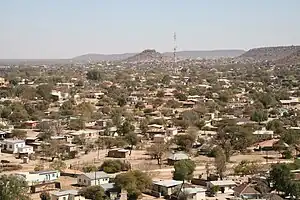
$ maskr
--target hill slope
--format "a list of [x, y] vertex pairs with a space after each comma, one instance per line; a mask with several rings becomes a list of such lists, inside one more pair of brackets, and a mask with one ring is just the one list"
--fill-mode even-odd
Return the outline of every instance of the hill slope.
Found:
[[154, 50], [149, 49], [142, 51], [142, 52], [130, 57], [123, 61], [130, 62], [146, 62], [157, 61], [161, 61], [165, 59], [165, 56], [158, 52]]
[[238, 57], [244, 59], [248, 59], [256, 61], [275, 61], [273, 62], [279, 61], [290, 60], [291, 62], [294, 58], [293, 57], [297, 56], [297, 52], [300, 51], [300, 46], [280, 46], [276, 47], [267, 47], [250, 49], [250, 50]]
[[[193, 59], [202, 58], [211, 59], [215, 58], [228, 57], [236, 57], [241, 55], [246, 52], [243, 50], [212, 50], [210, 51], [181, 51], [177, 52], [177, 56], [183, 58], [189, 58]], [[163, 55], [169, 56], [173, 56], [173, 53], [169, 52], [165, 52], [167, 53], [163, 53]]]

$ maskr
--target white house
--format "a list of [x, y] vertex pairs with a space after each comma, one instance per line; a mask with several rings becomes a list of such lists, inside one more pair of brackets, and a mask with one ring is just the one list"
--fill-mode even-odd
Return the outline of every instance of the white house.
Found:
[[26, 145], [24, 140], [4, 139], [6, 140], [1, 141], [1, 151], [4, 152], [16, 154], [19, 153], [26, 153], [30, 154], [34, 153], [33, 148], [32, 146], [28, 146]]
[[216, 186], [219, 187], [219, 192], [221, 193], [232, 194], [234, 193], [233, 188], [237, 185], [234, 181], [230, 180], [220, 180], [218, 181], [211, 181], [207, 183], [207, 188], [210, 189]]
[[77, 177], [77, 183], [78, 185], [87, 186], [91, 186], [104, 184], [109, 183], [110, 176], [106, 173], [102, 171], [97, 171], [99, 172], [94, 172], [86, 173], [82, 174]]
[[159, 194], [159, 196], [165, 196], [170, 195], [174, 192], [181, 188], [181, 187], [183, 183], [182, 181], [172, 180], [161, 180], [159, 181], [153, 181], [153, 187], [152, 189], [154, 193]]
[[274, 131], [270, 130], [266, 130], [266, 128], [262, 128], [262, 130], [257, 130], [253, 132], [253, 136], [254, 135], [260, 138], [267, 139], [272, 139], [274, 134]]
[[58, 191], [51, 193], [51, 200], [88, 200], [84, 197], [79, 195], [77, 190], [65, 190], [61, 191]]
[[187, 200], [205, 200], [206, 198], [206, 193], [205, 195], [206, 189], [202, 188], [198, 188], [198, 187], [196, 188], [184, 188], [183, 191], [184, 192], [188, 195], [187, 198]]
[[67, 137], [67, 141], [72, 141], [74, 137], [79, 136], [77, 137], [83, 136], [85, 139], [90, 140], [95, 140], [99, 137], [100, 133], [100, 131], [98, 130], [88, 129], [84, 129], [86, 130], [81, 130], [68, 133], [66, 137]]
[[48, 182], [52, 182], [57, 180], [60, 176], [60, 172], [55, 170], [45, 170], [45, 171], [27, 172], [21, 172], [16, 174], [16, 175], [21, 176], [25, 179], [29, 186], [31, 186], [37, 184]]
[[177, 128], [167, 128], [166, 131], [166, 135], [169, 136], [174, 136], [178, 134], [178, 132]]

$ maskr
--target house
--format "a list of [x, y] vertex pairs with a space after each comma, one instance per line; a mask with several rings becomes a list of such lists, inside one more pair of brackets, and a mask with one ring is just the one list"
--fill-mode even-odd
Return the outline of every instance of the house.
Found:
[[100, 132], [99, 130], [87, 129], [85, 130], [81, 130], [68, 133], [67, 136], [68, 138], [67, 139], [68, 141], [72, 141], [74, 138], [75, 137], [82, 137], [86, 139], [87, 140], [94, 140], [98, 139], [99, 134], [100, 136]]
[[51, 200], [88, 200], [84, 197], [79, 195], [77, 190], [62, 190], [64, 191], [60, 191], [52, 192], [51, 195]]
[[174, 136], [178, 134], [178, 132], [177, 128], [171, 127], [173, 128], [167, 128], [166, 131], [166, 135], [169, 136]]
[[299, 98], [297, 97], [290, 97], [290, 99], [288, 100], [280, 100], [280, 103], [284, 106], [282, 107], [287, 108], [291, 106], [294, 106], [300, 103]]
[[107, 121], [102, 119], [96, 121], [96, 125], [100, 127], [104, 127], [103, 128], [107, 126]]
[[167, 196], [172, 194], [179, 189], [180, 189], [183, 183], [182, 181], [172, 180], [163, 180], [159, 181], [154, 181], [153, 183], [152, 192], [157, 196]]
[[22, 124], [27, 128], [33, 129], [37, 127], [38, 122], [37, 121], [33, 121], [29, 120], [30, 121], [26, 121]]
[[120, 188], [117, 188], [114, 183], [105, 183], [107, 184], [102, 184], [100, 185], [103, 189], [105, 193], [109, 198], [111, 200], [116, 200], [121, 191]]
[[57, 180], [60, 176], [60, 172], [56, 170], [46, 170], [44, 171], [29, 172], [25, 172], [17, 173], [16, 175], [24, 177], [29, 186], [30, 186], [42, 183], [49, 182], [53, 182]]
[[6, 138], [6, 136], [10, 133], [8, 133], [4, 131], [0, 131], [0, 140], [2, 140]]
[[128, 156], [129, 150], [123, 149], [111, 149], [113, 150], [109, 150], [108, 155], [108, 157], [119, 158], [126, 158], [127, 154]]
[[136, 96], [130, 96], [126, 99], [132, 104], [136, 104], [138, 101], [138, 97]]
[[6, 139], [0, 142], [1, 146], [1, 151], [5, 153], [10, 153], [15, 154], [20, 153], [24, 154], [23, 153], [31, 154], [34, 153], [33, 148], [32, 146], [28, 146], [26, 145], [24, 140], [16, 140], [10, 139]]
[[[278, 141], [279, 143], [279, 139], [273, 139], [269, 140], [263, 141], [255, 145], [254, 149], [257, 150], [261, 150], [266, 151], [273, 150], [273, 145], [277, 143]], [[289, 145], [285, 143], [284, 142], [285, 147], [288, 147]]]
[[81, 174], [77, 177], [77, 184], [83, 186], [89, 186], [100, 185], [104, 184], [109, 183], [110, 176], [106, 173], [102, 171], [96, 171], [98, 172], [94, 172]]
[[166, 142], [166, 137], [164, 135], [160, 134], [155, 134], [153, 137], [153, 142], [156, 143], [162, 143]]
[[5, 78], [1, 77], [0, 78], [0, 87], [5, 87], [9, 84], [9, 80], [8, 82]]
[[195, 102], [191, 101], [179, 101], [182, 105], [183, 108], [193, 108], [195, 104]]
[[274, 131], [270, 130], [266, 130], [266, 128], [262, 128], [262, 130], [257, 130], [253, 132], [253, 136], [254, 135], [260, 139], [272, 139], [274, 134]]
[[283, 198], [278, 195], [274, 193], [269, 193], [271, 194], [267, 194], [262, 197], [263, 200], [285, 200]]
[[167, 161], [169, 165], [174, 165], [174, 163], [178, 161], [183, 160], [189, 159], [189, 156], [183, 152], [175, 152], [177, 153], [173, 153], [168, 157], [168, 161]]
[[259, 192], [252, 187], [251, 185], [247, 183], [244, 183], [238, 186], [233, 189], [234, 191], [234, 196], [239, 198], [246, 199], [259, 199], [261, 196], [260, 192]]
[[69, 97], [69, 93], [63, 93], [60, 91], [53, 90], [51, 93], [52, 98], [56, 101], [63, 101], [68, 99]]
[[237, 184], [234, 181], [230, 180], [221, 180], [217, 181], [209, 181], [207, 184], [207, 188], [210, 189], [214, 187], [218, 187], [220, 192], [223, 193], [233, 194], [234, 193], [233, 188], [235, 188]]
[[188, 187], [190, 188], [185, 188], [184, 187], [183, 192], [187, 194], [187, 200], [205, 200], [206, 198], [206, 189], [202, 188], [194, 188]]

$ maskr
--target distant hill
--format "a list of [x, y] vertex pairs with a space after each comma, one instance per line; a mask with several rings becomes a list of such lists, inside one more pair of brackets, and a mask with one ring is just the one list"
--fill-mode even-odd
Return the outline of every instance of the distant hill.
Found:
[[[181, 51], [177, 52], [177, 56], [184, 59], [187, 58], [195, 59], [200, 58], [208, 58], [206, 59], [225, 57], [236, 57], [241, 55], [246, 52], [243, 50], [213, 50], [211, 51]], [[96, 61], [108, 61], [125, 60], [130, 58], [131, 57], [138, 55], [140, 53], [126, 53], [122, 54], [90, 54], [82, 55], [71, 59], [74, 61], [89, 61], [87, 60]], [[166, 52], [161, 54], [161, 56], [166, 57], [171, 57], [173, 56], [173, 52]]]
[[73, 61], [90, 61], [88, 60], [95, 61], [110, 61], [123, 60], [135, 55], [137, 53], [125, 53], [123, 54], [106, 54], [87, 54], [79, 56], [72, 58]]
[[167, 59], [167, 57], [160, 53], [155, 50], [151, 49], [146, 49], [148, 50], [145, 50], [140, 53], [134, 55], [124, 60], [124, 61], [129, 62], [145, 62], [158, 61], [162, 61], [166, 59]]
[[[213, 50], [209, 51], [181, 51], [177, 52], [177, 56], [183, 58], [188, 58], [195, 59], [200, 58], [213, 59], [225, 57], [236, 57], [241, 55], [246, 52], [243, 50]], [[173, 53], [169, 52], [165, 52], [167, 53], [163, 53], [163, 55], [169, 56], [173, 56]]]
[[281, 65], [288, 64], [288, 65], [295, 64], [300, 64], [300, 49], [287, 56], [283, 58], [279, 59], [275, 61], [277, 65], [278, 64], [283, 64]]
[[272, 61], [276, 63], [285, 64], [290, 64], [299, 61], [300, 46], [280, 46], [276, 47], [266, 47], [250, 49], [250, 50], [238, 57], [241, 59], [249, 59], [255, 61]]

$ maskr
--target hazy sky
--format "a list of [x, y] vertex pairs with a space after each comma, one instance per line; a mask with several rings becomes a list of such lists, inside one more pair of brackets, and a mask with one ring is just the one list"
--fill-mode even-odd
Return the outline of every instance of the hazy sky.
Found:
[[148, 48], [153, 48], [160, 52], [173, 51], [173, 32], [176, 31], [177, 37], [178, 50], [242, 49], [264, 46], [300, 44], [300, 0], [0, 0], [0, 58], [68, 58], [88, 53], [113, 53], [138, 52]]

